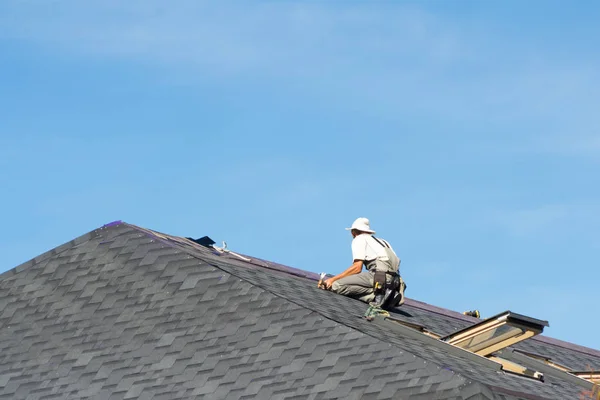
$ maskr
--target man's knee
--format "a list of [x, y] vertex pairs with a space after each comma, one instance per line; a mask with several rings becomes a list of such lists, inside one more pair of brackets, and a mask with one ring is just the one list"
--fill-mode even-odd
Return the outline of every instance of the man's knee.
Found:
[[344, 278], [334, 282], [331, 287], [331, 291], [338, 294], [345, 295], [350, 295], [358, 288], [350, 282], [347, 282]]
[[340, 281], [336, 281], [332, 283], [331, 289], [332, 291], [338, 293], [342, 287], [342, 285], [338, 282]]

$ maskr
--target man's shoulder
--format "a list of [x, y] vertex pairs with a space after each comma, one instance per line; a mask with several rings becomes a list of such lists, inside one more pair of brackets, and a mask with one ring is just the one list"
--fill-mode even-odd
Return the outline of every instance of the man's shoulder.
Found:
[[368, 237], [371, 237], [371, 235], [361, 234], [362, 235], [357, 235], [357, 236], [353, 238], [352, 243], [357, 243], [366, 242]]
[[366, 235], [359, 235], [354, 238], [353, 239], [351, 245], [352, 249], [358, 251], [359, 249], [366, 248], [367, 246], [367, 240]]

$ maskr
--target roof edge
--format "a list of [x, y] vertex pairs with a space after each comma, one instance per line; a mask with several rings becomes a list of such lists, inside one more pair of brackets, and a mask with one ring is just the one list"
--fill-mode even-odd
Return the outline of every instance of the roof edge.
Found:
[[6, 271], [0, 274], [0, 281], [13, 275], [23, 271], [51, 257], [61, 254], [61, 253], [90, 240], [97, 231], [103, 228], [98, 228], [76, 238], [55, 247]]

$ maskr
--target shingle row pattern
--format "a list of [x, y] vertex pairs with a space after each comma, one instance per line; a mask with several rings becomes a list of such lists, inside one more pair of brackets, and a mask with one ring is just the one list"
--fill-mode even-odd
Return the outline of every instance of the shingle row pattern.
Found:
[[[558, 378], [547, 377], [545, 383], [504, 374], [486, 368], [481, 365], [448, 354], [438, 347], [428, 346], [417, 340], [400, 336], [392, 329], [380, 329], [361, 318], [367, 306], [361, 302], [316, 289], [313, 281], [308, 280], [257, 268], [248, 268], [248, 263], [229, 256], [215, 256], [211, 251], [191, 245], [182, 247], [192, 254], [224, 270], [272, 293], [319, 313], [335, 321], [397, 346], [445, 368], [467, 377], [497, 388], [538, 395], [547, 398], [577, 398], [582, 389]], [[405, 314], [411, 313], [422, 316], [416, 323], [426, 325], [429, 321], [422, 318], [425, 312], [412, 307]], [[464, 321], [452, 319], [448, 322], [463, 325]], [[429, 319], [440, 318], [438, 314], [430, 313]], [[400, 308], [399, 313], [404, 312]]]
[[[321, 312], [307, 308], [191, 256], [186, 252], [153, 239], [125, 225], [96, 230], [85, 239], [0, 276], [0, 399], [185, 399], [190, 398], [223, 399], [277, 398], [296, 399], [398, 399], [488, 399], [499, 398], [480, 384], [414, 355], [404, 349], [323, 316]], [[294, 294], [295, 281], [288, 281], [280, 287]], [[340, 310], [323, 305], [324, 313]], [[356, 310], [352, 303], [347, 303], [347, 311]]]
[[[534, 338], [515, 345], [514, 348], [548, 357], [554, 361], [576, 370], [600, 370], [600, 356], [585, 353], [573, 349], [551, 344], [545, 342]], [[469, 326], [474, 323], [463, 319], [455, 318], [447, 314], [440, 314], [406, 304], [402, 307], [393, 312], [393, 317], [402, 320], [422, 325], [426, 327], [432, 331], [444, 336]], [[191, 243], [187, 250], [206, 257], [212, 257], [213, 253], [207, 251], [203, 253], [201, 246], [194, 246]], [[239, 266], [257, 268], [234, 258], [229, 257], [228, 262]], [[295, 278], [289, 275], [281, 274], [287, 278]]]
[[490, 369], [477, 363], [457, 357], [436, 346], [429, 346], [418, 340], [401, 336], [394, 330], [390, 321], [390, 329], [383, 329], [368, 322], [362, 318], [367, 306], [360, 302], [328, 292], [315, 289], [313, 282], [302, 282], [298, 280], [294, 282], [284, 282], [280, 279], [269, 277], [269, 273], [246, 269], [242, 267], [227, 265], [214, 261], [215, 265], [235, 275], [277, 295], [316, 311], [326, 317], [394, 345], [427, 360], [468, 378], [489, 385], [525, 393], [534, 394], [547, 398], [554, 398], [561, 399], [577, 397], [581, 389], [567, 382], [548, 377], [545, 383], [504, 374]]
[[[14, 270], [0, 276], [1, 288], [21, 288], [21, 294], [25, 294], [24, 298], [15, 298], [6, 295], [5, 289], [0, 292], [0, 325], [2, 332], [0, 343], [0, 350], [6, 349], [5, 342], [5, 334], [4, 325], [8, 318], [12, 326], [32, 321], [48, 312], [48, 302], [43, 301], [49, 294], [57, 290], [61, 297], [50, 310], [55, 309], [62, 309], [62, 314], [58, 314], [58, 319], [64, 326], [65, 316], [72, 317], [68, 322], [72, 325], [61, 330], [46, 322], [49, 328], [39, 323], [31, 333], [22, 333], [28, 330], [18, 326], [15, 331], [19, 335], [24, 334], [25, 338], [42, 335], [47, 339], [54, 336], [58, 337], [60, 342], [69, 343], [79, 336], [74, 334], [82, 325], [81, 321], [102, 316], [102, 311], [122, 307], [123, 302], [122, 293], [127, 292], [130, 296], [133, 290], [133, 297], [143, 295], [143, 302], [148, 302], [147, 295], [153, 294], [151, 301], [159, 301], [156, 296], [166, 291], [177, 289], [179, 281], [185, 277], [182, 285], [186, 291], [187, 286], [192, 287], [203, 279], [192, 276], [191, 281], [184, 271], [178, 278], [172, 277], [174, 281], [154, 289], [154, 293], [147, 292], [140, 292], [141, 281], [148, 280], [148, 276], [153, 277], [161, 281], [165, 266], [171, 271], [174, 267], [168, 264], [177, 261], [182, 261], [181, 257], [194, 263], [196, 260], [192, 259], [184, 253], [173, 252], [172, 244], [166, 244], [149, 238], [145, 234], [123, 226], [93, 232], [87, 235], [37, 258]], [[224, 269], [233, 267], [242, 269], [231, 272], [239, 276], [242, 272], [254, 272], [256, 276], [250, 277], [246, 276], [244, 279], [275, 293], [274, 287], [268, 287], [269, 283], [280, 281], [277, 286], [286, 288], [283, 292], [278, 294], [282, 299], [289, 298], [293, 301], [306, 307], [302, 302], [304, 300], [302, 292], [311, 291], [319, 295], [332, 295], [328, 293], [314, 290], [314, 282], [289, 277], [284, 274], [265, 272], [264, 270], [248, 268], [249, 264], [233, 260], [227, 260], [226, 266], [220, 266]], [[361, 303], [335, 295], [335, 299], [322, 299], [316, 304], [311, 305], [323, 315], [332, 314], [345, 316], [352, 315], [358, 318], [365, 309], [357, 311], [357, 306], [365, 306]], [[73, 286], [68, 290], [61, 294], [61, 290], [34, 279], [36, 270], [44, 269], [41, 277], [53, 273], [52, 281], [62, 279], [60, 286]], [[462, 371], [466, 377], [471, 376], [474, 370], [472, 365], [464, 364], [462, 360], [458, 360], [454, 357], [449, 357], [449, 365], [453, 371]], [[82, 307], [72, 304], [73, 293], [78, 294], [75, 299], [89, 297], [92, 292], [96, 302], [102, 297], [101, 303], [104, 307], [94, 310], [92, 301]], [[12, 375], [13, 383], [20, 380], [24, 375], [19, 375], [19, 369], [13, 365], [7, 374], [0, 376], [0, 387], [7, 387]], [[430, 358], [437, 363], [444, 358], [448, 356], [444, 354], [435, 354], [439, 349], [432, 348], [425, 351], [417, 345], [414, 349], [416, 354], [430, 356], [432, 352], [437, 356]], [[461, 390], [461, 395], [466, 397], [467, 387], [478, 388], [472, 396], [485, 396], [481, 398], [488, 398], [477, 383], [467, 383]], [[208, 255], [212, 256], [212, 252], [199, 249], [196, 245], [186, 249], [186, 251], [197, 254], [201, 252], [204, 259]], [[31, 306], [36, 304], [27, 303], [24, 307], [23, 302], [32, 294], [41, 306], [31, 312]], [[113, 291], [106, 288], [115, 286], [105, 282], [107, 278], [119, 280], [120, 290]], [[176, 395], [172, 387], [161, 394], [165, 398]], [[26, 391], [28, 387], [34, 383], [30, 380], [21, 385], [21, 392]], [[519, 398], [502, 394], [494, 393], [495, 398]], [[120, 315], [123, 320], [114, 322], [117, 326], [129, 317], [134, 317], [125, 313], [125, 317]], [[115, 269], [124, 269], [123, 276], [117, 275], [113, 276]], [[99, 267], [102, 267], [102, 279], [97, 277]], [[81, 393], [71, 394], [74, 399], [82, 397]], [[218, 262], [222, 262], [226, 258], [213, 256]], [[342, 324], [351, 326], [357, 321], [353, 320]], [[555, 389], [563, 384], [558, 382], [551, 384]], [[416, 309], [408, 311], [418, 315], [421, 310]], [[298, 282], [311, 287], [304, 287], [297, 288]], [[366, 332], [370, 336], [376, 336], [379, 332]], [[57, 317], [56, 313], [48, 313], [49, 318]], [[552, 397], [555, 393], [547, 393], [548, 398], [561, 398], [559, 397]], [[331, 301], [336, 301], [341, 299], [342, 303], [333, 305]], [[563, 392], [569, 392], [574, 393], [568, 388], [562, 388]], [[86, 249], [80, 249], [81, 243], [85, 243]], [[32, 398], [44, 398], [34, 393]], [[139, 265], [131, 264], [132, 261], [139, 261]], [[190, 300], [185, 299], [182, 304], [190, 303]], [[129, 327], [126, 331], [131, 332], [134, 327]], [[506, 376], [500, 377], [500, 381], [506, 380]], [[498, 381], [492, 380], [491, 384], [498, 384]], [[2, 367], [7, 364], [3, 358]], [[9, 394], [12, 399], [16, 392]], [[61, 357], [50, 358], [55, 361]], [[36, 341], [33, 347], [39, 346]], [[90, 238], [99, 240], [91, 240], [84, 242]], [[63, 390], [59, 396], [65, 395]], [[499, 375], [494, 371], [492, 375]], [[534, 389], [533, 393], [540, 393]], [[139, 267], [147, 267], [142, 273], [143, 268]], [[11, 282], [7, 287], [6, 282]], [[10, 302], [5, 297], [10, 297]], [[113, 266], [107, 267], [107, 263]], [[396, 337], [386, 339], [398, 339]], [[20, 376], [19, 380], [14, 376]], [[135, 269], [137, 273], [131, 272]], [[120, 335], [127, 337], [124, 333]], [[8, 352], [7, 357], [12, 353]], [[115, 268], [115, 264], [120, 266]], [[161, 273], [159, 277], [156, 273]], [[406, 312], [406, 307], [402, 312]], [[135, 311], [132, 315], [137, 315]], [[100, 384], [96, 382], [96, 387]], [[523, 390], [523, 386], [518, 389]], [[43, 392], [48, 392], [46, 388]], [[414, 314], [411, 318], [415, 318]]]

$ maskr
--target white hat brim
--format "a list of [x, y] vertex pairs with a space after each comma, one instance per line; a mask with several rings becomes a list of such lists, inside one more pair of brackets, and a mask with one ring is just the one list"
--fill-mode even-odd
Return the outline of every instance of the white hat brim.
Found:
[[375, 231], [368, 229], [351, 228], [346, 228], [344, 229], [350, 231], [354, 229], [361, 231], [362, 232], [364, 232], [373, 234], [377, 233]]

